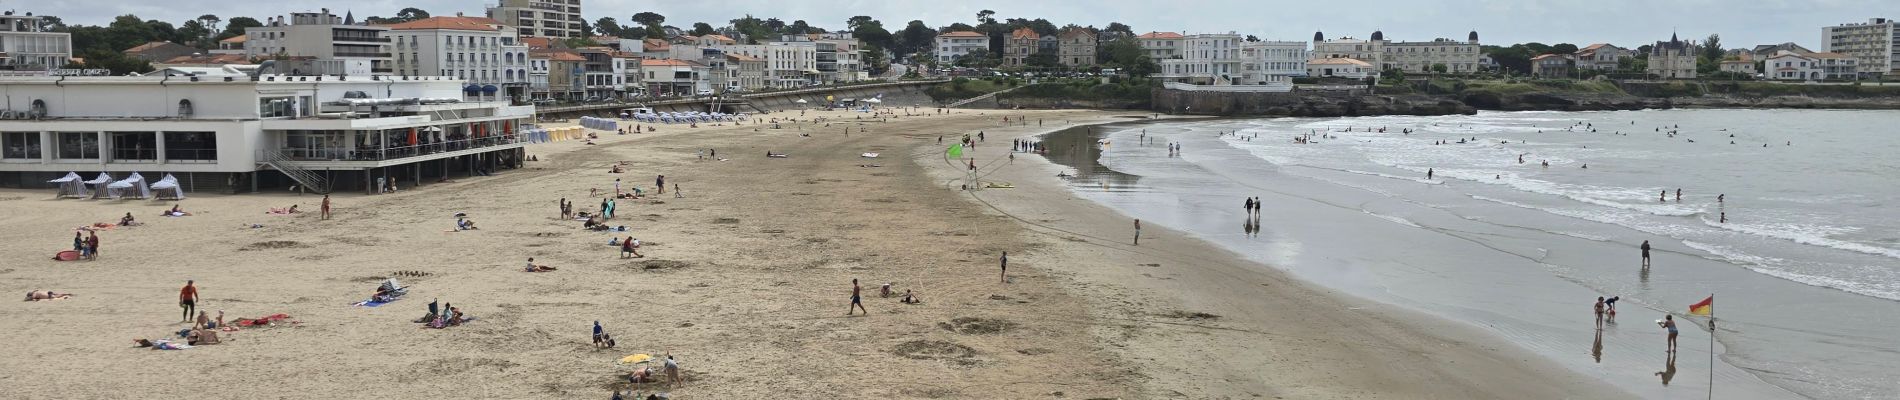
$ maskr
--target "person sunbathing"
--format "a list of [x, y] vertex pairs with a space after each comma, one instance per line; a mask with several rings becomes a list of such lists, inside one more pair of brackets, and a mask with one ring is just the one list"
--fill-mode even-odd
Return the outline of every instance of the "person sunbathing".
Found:
[[640, 366], [628, 375], [629, 382], [635, 384], [651, 382], [651, 377], [654, 369], [649, 366]]
[[136, 224], [134, 217], [128, 212], [122, 217], [118, 223], [118, 226], [132, 226]]
[[189, 216], [193, 214], [183, 211], [180, 205], [175, 205], [171, 209], [161, 212], [161, 216], [169, 216], [173, 217], [184, 216]]
[[70, 293], [59, 293], [51, 291], [32, 291], [27, 294], [25, 301], [46, 301], [66, 299], [74, 295]]
[[536, 265], [533, 258], [529, 258], [525, 268], [525, 272], [547, 272], [556, 270], [556, 268], [544, 265]]
[[921, 304], [921, 300], [916, 297], [908, 288], [903, 297], [900, 301], [901, 303], [910, 304]]
[[456, 224], [458, 230], [477, 230], [475, 222], [471, 219], [465, 219], [458, 217]]
[[217, 331], [206, 329], [194, 329], [186, 335], [187, 345], [197, 346], [221, 344]]

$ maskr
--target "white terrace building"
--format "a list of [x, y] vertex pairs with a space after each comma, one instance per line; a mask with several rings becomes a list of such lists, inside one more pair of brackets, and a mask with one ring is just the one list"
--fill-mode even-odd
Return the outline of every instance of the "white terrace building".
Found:
[[425, 179], [518, 166], [533, 107], [511, 106], [496, 96], [464, 95], [464, 81], [447, 77], [309, 76], [223, 74], [199, 76], [79, 77], [0, 77], [0, 95], [15, 100], [0, 115], [0, 186], [45, 187], [45, 181], [73, 171], [92, 178], [102, 171], [120, 179], [136, 171], [154, 180], [167, 173], [176, 175], [188, 191], [240, 191], [296, 185], [322, 192], [332, 188], [367, 190], [378, 180], [389, 179], [409, 187]]

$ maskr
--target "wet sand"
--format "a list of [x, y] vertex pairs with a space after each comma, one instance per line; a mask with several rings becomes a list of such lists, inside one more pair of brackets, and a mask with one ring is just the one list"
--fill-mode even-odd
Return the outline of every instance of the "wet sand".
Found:
[[[971, 154], [1000, 159], [1011, 135], [1028, 135], [1035, 127], [999, 129], [995, 111], [858, 123], [858, 113], [833, 112], [834, 125], [660, 127], [659, 132], [529, 146], [529, 168], [373, 196], [338, 194], [336, 219], [266, 215], [265, 209], [295, 204], [314, 212], [319, 198], [274, 191], [233, 196], [201, 194], [179, 203], [195, 217], [158, 218], [161, 202], [50, 200], [50, 190], [0, 190], [0, 254], [15, 262], [0, 269], [0, 286], [17, 293], [41, 289], [78, 293], [75, 299], [0, 307], [0, 322], [25, 336], [4, 351], [2, 398], [54, 393], [65, 398], [190, 397], [377, 398], [434, 395], [461, 398], [604, 398], [610, 390], [670, 391], [677, 398], [1251, 398], [1622, 398], [1471, 330], [1327, 293], [1154, 225], [1140, 248], [1118, 244], [1127, 219], [1067, 194], [1048, 163], [1026, 156], [987, 173], [1019, 188], [959, 194], [935, 138], [982, 130], [991, 138]], [[175, 298], [186, 279], [198, 281], [201, 308], [231, 319], [284, 313], [297, 322], [224, 334], [224, 344], [171, 352], [132, 348], [132, 339], [161, 339], [182, 328]], [[614, 177], [648, 190], [661, 173], [686, 193], [619, 201], [620, 234], [590, 232], [557, 217], [556, 199], [566, 197], [584, 212], [598, 206], [588, 189], [612, 190]], [[615, 360], [633, 353], [673, 354], [685, 370], [685, 386], [627, 385]], [[45, 260], [68, 245], [73, 227], [113, 220], [130, 211], [148, 225], [101, 232], [103, 256], [89, 263]], [[453, 304], [478, 320], [442, 331], [412, 324], [432, 298]], [[352, 307], [389, 276], [411, 286], [408, 298], [379, 308]], [[1097, 111], [1042, 111], [1017, 114], [1088, 124], [1113, 118]], [[607, 242], [615, 236], [641, 238], [645, 259], [620, 259]], [[906, 305], [876, 293], [885, 282], [917, 292], [924, 304]], [[617, 350], [596, 350], [587, 338], [596, 319], [619, 341]], [[861, 280], [868, 316], [845, 316], [853, 277]], [[458, 212], [468, 213], [483, 229], [448, 233]], [[996, 256], [1011, 251], [1011, 283], [998, 283]], [[546, 273], [520, 272], [527, 257], [560, 270]], [[713, 148], [727, 161], [699, 161], [695, 153]], [[626, 174], [607, 173], [616, 161], [626, 161]]]

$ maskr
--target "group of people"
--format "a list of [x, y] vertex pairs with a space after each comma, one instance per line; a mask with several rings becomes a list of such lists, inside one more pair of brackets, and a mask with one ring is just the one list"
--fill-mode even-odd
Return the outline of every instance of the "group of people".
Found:
[[75, 236], [73, 240], [73, 250], [78, 251], [81, 258], [89, 260], [96, 259], [99, 253], [99, 238], [96, 231], [88, 229], [85, 233], [75, 232]]
[[414, 322], [423, 323], [430, 328], [441, 329], [458, 325], [475, 319], [463, 313], [459, 308], [447, 303], [438, 304], [438, 300], [433, 299], [427, 306], [428, 314]]

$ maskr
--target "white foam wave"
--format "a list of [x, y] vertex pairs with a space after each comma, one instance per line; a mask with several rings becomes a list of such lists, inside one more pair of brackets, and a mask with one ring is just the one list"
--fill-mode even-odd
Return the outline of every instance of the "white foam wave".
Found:
[[1704, 218], [1705, 224], [1709, 226], [1748, 234], [1792, 241], [1798, 243], [1851, 251], [1900, 259], [1900, 249], [1895, 249], [1829, 238], [1829, 236], [1857, 231], [1857, 228], [1791, 224], [1762, 224], [1722, 223]]
[[1361, 209], [1362, 213], [1392, 222], [1417, 228], [1423, 227], [1411, 221], [1401, 217], [1394, 216], [1376, 213]]

